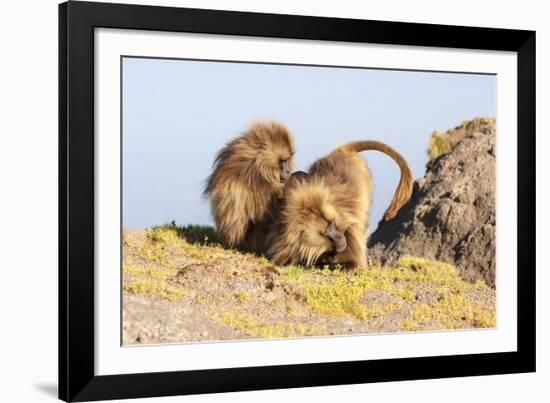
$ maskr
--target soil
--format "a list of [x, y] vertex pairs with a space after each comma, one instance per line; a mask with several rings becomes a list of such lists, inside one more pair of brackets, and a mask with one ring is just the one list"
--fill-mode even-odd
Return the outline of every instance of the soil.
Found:
[[[455, 269], [436, 262], [419, 260], [393, 268], [373, 267], [357, 271], [348, 271], [274, 266], [264, 258], [225, 249], [212, 244], [188, 243], [180, 232], [163, 229], [142, 231], [125, 229], [123, 233], [123, 344], [148, 344], [232, 340], [241, 339], [319, 336], [457, 328], [492, 327], [494, 323], [495, 294], [493, 290], [481, 283], [474, 285], [460, 279]], [[447, 298], [451, 307], [456, 305], [456, 295], [460, 296], [459, 306], [453, 311], [441, 308], [441, 300]]]

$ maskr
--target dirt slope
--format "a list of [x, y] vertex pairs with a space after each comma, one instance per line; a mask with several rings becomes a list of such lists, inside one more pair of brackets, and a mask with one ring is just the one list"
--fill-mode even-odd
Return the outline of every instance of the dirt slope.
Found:
[[[410, 257], [403, 258], [392, 267], [374, 266], [352, 272], [274, 266], [266, 259], [221, 248], [206, 241], [195, 243], [201, 236], [201, 230], [194, 227], [192, 234], [181, 228], [167, 226], [143, 231], [123, 230], [123, 344], [165, 343], [258, 338], [272, 338], [439, 329], [495, 327], [495, 292], [482, 282], [473, 284], [463, 281], [454, 267], [439, 262]], [[206, 229], [203, 234], [212, 234], [211, 229]]]

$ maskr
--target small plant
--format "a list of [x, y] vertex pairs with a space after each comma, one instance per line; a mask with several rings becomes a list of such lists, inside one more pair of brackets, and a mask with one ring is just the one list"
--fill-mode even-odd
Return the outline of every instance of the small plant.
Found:
[[304, 270], [306, 270], [305, 268], [298, 266], [287, 266], [286, 269], [287, 269], [286, 276], [289, 279], [295, 281], [302, 281], [305, 279], [305, 275]]
[[451, 149], [451, 145], [447, 139], [446, 139], [445, 135], [437, 130], [435, 130], [432, 134], [428, 142], [428, 155], [430, 160], [434, 160], [440, 156], [448, 153]]
[[471, 120], [463, 120], [460, 125], [443, 133], [438, 130], [433, 132], [428, 140], [428, 144], [427, 153], [431, 162], [432, 161], [449, 152], [463, 139], [472, 133], [478, 131], [483, 131], [484, 126], [495, 123], [497, 119], [493, 118], [478, 117]]

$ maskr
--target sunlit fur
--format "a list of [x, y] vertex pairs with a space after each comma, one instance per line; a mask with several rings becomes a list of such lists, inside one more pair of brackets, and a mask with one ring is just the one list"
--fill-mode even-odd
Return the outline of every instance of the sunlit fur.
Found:
[[207, 180], [204, 195], [209, 198], [217, 232], [222, 242], [228, 247], [264, 254], [266, 233], [271, 225], [271, 215], [284, 188], [284, 184], [281, 180], [280, 161], [284, 160], [288, 161], [288, 167], [292, 169], [294, 149], [293, 138], [285, 126], [276, 122], [256, 122], [244, 133], [227, 144], [218, 154], [214, 163], [213, 172]]
[[[368, 214], [371, 203], [372, 182], [370, 173], [365, 162], [357, 153], [366, 150], [379, 150], [391, 156], [398, 164], [401, 170], [401, 179], [391, 204], [385, 214], [386, 219], [392, 218], [403, 204], [409, 200], [412, 192], [412, 176], [407, 164], [401, 155], [383, 143], [371, 141], [349, 143], [340, 147], [327, 156], [316, 161], [309, 169], [309, 177], [295, 182], [286, 189], [283, 205], [269, 238], [271, 243], [268, 253], [274, 262], [281, 265], [294, 264], [313, 265], [330, 256], [330, 262], [347, 267], [360, 267], [366, 265], [366, 244], [368, 233]], [[331, 254], [333, 246], [330, 240], [323, 234], [330, 221], [334, 221], [339, 232], [346, 234], [347, 248], [340, 253]]]

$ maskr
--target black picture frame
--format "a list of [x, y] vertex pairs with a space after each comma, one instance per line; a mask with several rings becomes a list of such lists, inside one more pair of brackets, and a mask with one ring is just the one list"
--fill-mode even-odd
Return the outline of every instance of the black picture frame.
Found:
[[[59, 5], [59, 398], [66, 401], [82, 401], [330, 385], [529, 372], [535, 371], [535, 31], [452, 26], [225, 11], [71, 1]], [[508, 51], [517, 52], [518, 158], [518, 245], [517, 278], [518, 314], [517, 351], [513, 352], [289, 365], [96, 376], [94, 372], [94, 29], [98, 27], [300, 39]]]

